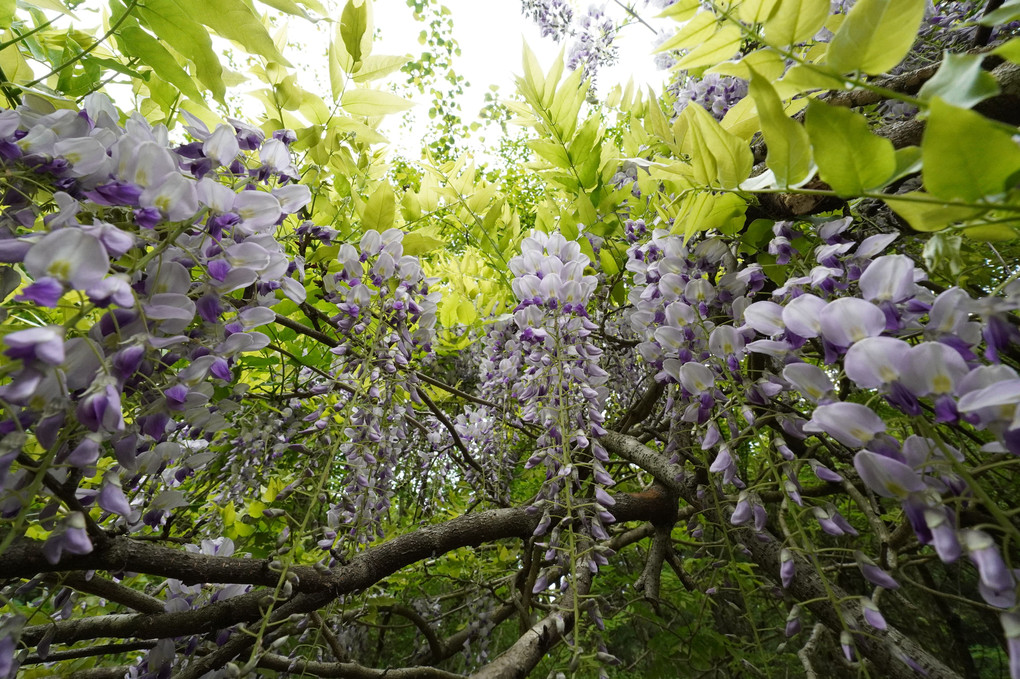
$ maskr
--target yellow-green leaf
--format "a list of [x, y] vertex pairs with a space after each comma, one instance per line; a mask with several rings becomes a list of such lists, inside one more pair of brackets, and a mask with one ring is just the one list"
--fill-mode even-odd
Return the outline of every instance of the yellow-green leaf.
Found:
[[446, 246], [446, 241], [422, 231], [407, 233], [402, 240], [404, 254], [408, 255], [417, 256], [431, 252]]
[[261, 3], [288, 14], [309, 20], [313, 20], [302, 7], [292, 0], [259, 0]]
[[138, 26], [126, 26], [119, 33], [119, 43], [125, 54], [138, 58], [142, 63], [151, 67], [156, 74], [179, 89], [186, 96], [197, 102], [201, 102], [203, 97], [191, 76], [184, 70], [173, 56], [154, 38]]
[[804, 41], [814, 36], [823, 25], [829, 13], [830, 7], [829, 0], [783, 0], [764, 25], [764, 37], [766, 42], [772, 46], [784, 48], [792, 44]]
[[773, 172], [780, 187], [795, 185], [809, 178], [813, 172], [810, 141], [804, 127], [786, 115], [782, 102], [775, 90], [767, 80], [750, 68], [752, 76], [749, 92], [756, 105], [767, 150], [766, 164]]
[[348, 114], [371, 117], [386, 115], [403, 111], [412, 107], [412, 102], [392, 94], [376, 90], [358, 88], [344, 92], [341, 101], [342, 106]]
[[386, 76], [400, 68], [411, 59], [406, 55], [401, 56], [389, 55], [371, 55], [363, 60], [354, 75], [354, 80], [360, 83], [382, 78]]
[[718, 186], [728, 189], [737, 188], [740, 183], [748, 177], [753, 166], [753, 154], [745, 141], [723, 129], [715, 119], [698, 104], [692, 103], [685, 108], [681, 116], [688, 119], [688, 136], [693, 146], [691, 162], [695, 180], [707, 186]]
[[736, 25], [726, 24], [717, 31], [708, 39], [696, 47], [678, 60], [674, 67], [678, 69], [692, 69], [715, 64], [730, 58], [739, 50], [742, 39], [741, 31]]
[[679, 0], [662, 11], [656, 18], [671, 18], [678, 22], [682, 23], [688, 21], [700, 8], [700, 4], [699, 0]]
[[1014, 240], [1017, 236], [1017, 226], [1007, 224], [988, 224], [969, 227], [962, 229], [962, 232], [968, 239], [986, 242], [1000, 242]]
[[663, 52], [678, 49], [692, 49], [705, 42], [711, 38], [719, 28], [719, 20], [712, 12], [702, 11], [697, 14], [676, 33], [656, 48], [655, 52]]
[[1015, 37], [993, 49], [993, 54], [996, 54], [1014, 63], [1020, 63], [1020, 37]]
[[978, 209], [953, 206], [924, 192], [910, 192], [899, 196], [883, 198], [884, 202], [910, 225], [915, 230], [925, 232], [939, 231], [954, 223], [963, 222], [980, 216], [985, 211]]
[[781, 0], [744, 0], [739, 7], [739, 18], [743, 21], [749, 23], [763, 23], [771, 17], [781, 3]]
[[10, 27], [16, 11], [16, 0], [0, 0], [0, 29], [6, 29]]
[[348, 0], [342, 13], [339, 28], [339, 32], [346, 50], [355, 63], [364, 59], [370, 54], [373, 37], [372, 8], [372, 0]]
[[923, 162], [922, 176], [926, 190], [937, 198], [973, 202], [1000, 195], [1008, 188], [1007, 183], [1015, 183], [1015, 177], [1020, 170], [1020, 149], [1010, 133], [978, 113], [952, 106], [935, 97], [931, 104], [928, 122], [921, 145]]
[[289, 66], [289, 63], [278, 50], [273, 40], [257, 15], [243, 0], [204, 0], [200, 2], [177, 0], [179, 5], [201, 23], [211, 28], [221, 36], [240, 44], [250, 53], [262, 56], [268, 60]]
[[859, 195], [865, 191], [880, 186], [892, 176], [898, 166], [893, 144], [888, 139], [872, 134], [865, 118], [847, 108], [831, 106], [813, 99], [808, 105], [805, 126], [813, 147], [820, 177], [838, 194], [845, 197]]
[[222, 75], [222, 68], [218, 56], [212, 47], [212, 42], [208, 31], [198, 23], [192, 20], [189, 13], [183, 10], [175, 0], [147, 0], [136, 7], [137, 16], [146, 23], [156, 36], [195, 64], [198, 79], [212, 92], [217, 101], [224, 102], [225, 88]]
[[918, 93], [919, 98], [926, 100], [938, 97], [947, 103], [964, 108], [970, 108], [981, 101], [999, 94], [1000, 89], [996, 78], [982, 68], [984, 54], [956, 54], [946, 53], [935, 75], [923, 85]]
[[906, 56], [915, 41], [919, 25], [924, 16], [925, 0], [858, 0], [850, 11], [831, 41], [826, 56], [827, 65], [840, 72], [861, 71], [868, 74], [880, 74], [892, 69]]
[[384, 181], [375, 191], [366, 203], [362, 220], [362, 231], [373, 229], [380, 232], [393, 227], [396, 211], [395, 196], [391, 186]]

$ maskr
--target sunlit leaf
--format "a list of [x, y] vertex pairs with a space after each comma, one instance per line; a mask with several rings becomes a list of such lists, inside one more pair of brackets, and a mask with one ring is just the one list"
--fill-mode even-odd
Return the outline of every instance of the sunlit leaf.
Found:
[[348, 0], [342, 13], [339, 26], [339, 32], [347, 52], [352, 58], [354, 62], [360, 61], [370, 54], [373, 38], [372, 5], [371, 0]]
[[365, 116], [370, 117], [386, 115], [403, 111], [413, 107], [412, 102], [392, 94], [376, 90], [359, 88], [348, 90], [342, 94], [341, 103], [345, 111], [351, 115]]
[[922, 142], [924, 186], [932, 195], [942, 199], [973, 202], [1002, 194], [1020, 170], [1020, 149], [1008, 131], [1002, 129], [980, 114], [950, 105], [937, 98], [931, 102], [930, 114]]
[[125, 53], [138, 58], [145, 64], [149, 66], [162, 78], [176, 87], [186, 96], [196, 101], [200, 101], [204, 98], [190, 75], [184, 70], [173, 56], [154, 38], [138, 26], [127, 26], [120, 31], [121, 45]]
[[842, 72], [860, 71], [869, 74], [879, 74], [891, 69], [902, 61], [916, 39], [917, 31], [924, 14], [926, 0], [857, 0], [831, 41], [826, 56], [826, 63], [835, 70]]
[[383, 182], [375, 191], [366, 203], [362, 220], [363, 230], [374, 229], [381, 232], [393, 226], [396, 212], [396, 205], [394, 193], [388, 182]]
[[981, 101], [999, 94], [1000, 88], [994, 76], [982, 69], [982, 63], [986, 55], [978, 54], [952, 54], [947, 52], [935, 75], [923, 85], [918, 93], [919, 98], [927, 100], [938, 97], [947, 103], [964, 108], [970, 108]]
[[177, 0], [179, 4], [201, 23], [211, 28], [221, 36], [240, 44], [250, 53], [262, 56], [271, 61], [286, 65], [290, 65], [277, 48], [261, 20], [243, 0], [205, 0], [201, 2], [187, 2], [183, 0]]
[[802, 125], [788, 117], [779, 96], [769, 82], [752, 69], [750, 93], [756, 104], [767, 149], [766, 164], [773, 172], [780, 187], [794, 185], [808, 178], [812, 172], [811, 145], [807, 132]]
[[861, 115], [846, 108], [831, 106], [813, 99], [808, 105], [805, 126], [811, 141], [820, 176], [840, 196], [854, 196], [881, 185], [896, 171], [896, 157], [892, 143], [887, 139], [877, 136], [870, 131], [867, 120]]
[[829, 13], [830, 7], [829, 0], [783, 0], [778, 7], [764, 25], [764, 38], [768, 44], [778, 47], [783, 47], [806, 40], [815, 35], [823, 25]]
[[380, 79], [399, 69], [409, 61], [410, 57], [406, 55], [401, 56], [389, 55], [371, 55], [364, 59], [353, 76], [355, 81], [359, 83]]
[[218, 101], [222, 101], [225, 94], [225, 86], [222, 76], [222, 68], [218, 56], [212, 47], [212, 42], [208, 31], [190, 18], [190, 13], [186, 11], [174, 0], [148, 0], [143, 4], [138, 4], [136, 11], [138, 16], [146, 22], [159, 39], [165, 40], [170, 47], [185, 56], [195, 64], [198, 79], [210, 90]]

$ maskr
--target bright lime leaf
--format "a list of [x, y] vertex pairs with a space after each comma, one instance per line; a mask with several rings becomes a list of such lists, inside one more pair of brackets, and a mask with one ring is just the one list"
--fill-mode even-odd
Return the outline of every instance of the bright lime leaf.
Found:
[[744, 0], [739, 7], [739, 18], [743, 21], [749, 23], [761, 23], [767, 20], [773, 15], [777, 8], [781, 4], [780, 0]]
[[868, 74], [880, 74], [892, 69], [905, 57], [916, 39], [917, 31], [924, 14], [925, 0], [858, 0], [850, 11], [831, 41], [826, 56], [827, 64], [838, 72], [861, 71]]
[[1020, 169], [1020, 147], [1013, 140], [1012, 135], [978, 113], [956, 107], [937, 98], [932, 101], [926, 130], [922, 142], [924, 184], [928, 192], [940, 199], [973, 202], [1001, 194], [1008, 188], [1007, 183]]
[[221, 36], [238, 43], [249, 53], [262, 56], [269, 61], [274, 61], [281, 64], [290, 65], [279, 51], [262, 22], [252, 9], [242, 0], [204, 0], [200, 2], [187, 2], [183, 0], [177, 0], [178, 4], [191, 13], [192, 17], [212, 29]]
[[964, 108], [970, 108], [982, 100], [998, 95], [1000, 88], [994, 76], [981, 69], [985, 54], [956, 54], [946, 53], [935, 75], [923, 85], [918, 94], [919, 98], [929, 100], [938, 97], [947, 103]]
[[698, 0], [681, 0], [668, 7], [657, 16], [660, 18], [671, 18], [678, 22], [687, 22], [700, 8], [700, 4]]
[[887, 197], [882, 200], [888, 204], [890, 208], [906, 221], [915, 230], [925, 232], [939, 231], [952, 224], [969, 220], [980, 216], [983, 210], [979, 210], [948, 205], [943, 201], [922, 192], [911, 192], [894, 197]]
[[892, 143], [887, 139], [873, 135], [864, 116], [845, 108], [831, 106], [813, 99], [807, 107], [805, 126], [811, 141], [820, 176], [838, 195], [846, 197], [858, 195], [869, 189], [879, 187], [891, 177], [897, 168], [897, 159]]
[[409, 61], [409, 56], [373, 55], [364, 59], [354, 75], [354, 80], [360, 83], [382, 78], [386, 76], [400, 68]]
[[339, 32], [347, 52], [355, 62], [361, 61], [370, 54], [373, 35], [371, 0], [348, 0], [341, 16]]
[[384, 181], [375, 191], [369, 199], [365, 207], [362, 223], [363, 231], [373, 229], [381, 232], [393, 226], [396, 212], [396, 205], [394, 193], [390, 185]]
[[355, 115], [371, 117], [386, 115], [403, 111], [411, 108], [413, 104], [405, 99], [389, 93], [370, 89], [353, 89], [343, 93], [341, 103], [345, 111], [351, 115]]
[[1015, 37], [994, 49], [992, 53], [1000, 56], [1014, 63], [1020, 63], [1020, 37]]
[[300, 17], [309, 20], [313, 20], [302, 7], [292, 0], [258, 0], [263, 4], [267, 5], [285, 13]]
[[418, 256], [438, 249], [447, 246], [446, 241], [424, 232], [412, 232], [406, 234], [403, 239], [403, 250], [405, 255]]
[[992, 26], [1009, 23], [1020, 19], [1020, 0], [1006, 0], [998, 9], [982, 17], [978, 23], [985, 25]]
[[764, 37], [767, 43], [776, 47], [783, 47], [806, 40], [814, 36], [823, 25], [829, 13], [830, 7], [829, 0], [783, 0], [770, 18], [764, 25]]
[[717, 185], [723, 188], [734, 189], [750, 175], [753, 164], [753, 155], [747, 143], [738, 137], [724, 130], [714, 118], [698, 104], [692, 103], [686, 107], [681, 115], [688, 120], [688, 134], [694, 146], [691, 162], [696, 182], [706, 185]]
[[0, 29], [6, 29], [10, 27], [16, 10], [16, 0], [0, 0]]
[[206, 28], [191, 19], [191, 13], [185, 10], [174, 0], [147, 0], [136, 6], [136, 13], [152, 30], [159, 39], [163, 40], [172, 48], [195, 64], [198, 79], [212, 92], [217, 101], [224, 102], [225, 86], [222, 76], [222, 68], [217, 53], [213, 50], [211, 38]]
[[693, 49], [687, 54], [679, 59], [673, 67], [680, 69], [689, 69], [713, 65], [730, 58], [739, 51], [742, 38], [740, 29], [735, 25], [727, 24], [714, 33], [711, 37]]
[[693, 49], [706, 42], [715, 34], [719, 27], [719, 19], [712, 13], [705, 10], [696, 15], [667, 40], [656, 48], [655, 52], [664, 52], [677, 49]]
[[173, 56], [154, 38], [138, 26], [127, 26], [120, 31], [120, 44], [126, 54], [139, 58], [143, 63], [151, 67], [157, 75], [176, 87], [188, 97], [197, 102], [201, 102], [203, 98], [201, 93], [190, 75], [184, 70]]
[[752, 76], [749, 91], [756, 105], [767, 150], [766, 164], [773, 172], [780, 187], [794, 185], [808, 178], [812, 172], [811, 151], [811, 144], [804, 127], [786, 115], [782, 102], [775, 90], [766, 79], [750, 68]]

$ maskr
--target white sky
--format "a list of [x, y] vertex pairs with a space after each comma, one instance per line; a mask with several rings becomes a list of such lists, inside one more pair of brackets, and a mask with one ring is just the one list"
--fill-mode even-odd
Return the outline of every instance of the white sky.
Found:
[[[522, 46], [525, 40], [537, 56], [544, 69], [548, 69], [560, 51], [561, 45], [541, 36], [538, 26], [522, 15], [520, 0], [442, 0], [452, 13], [455, 38], [463, 52], [455, 62], [455, 70], [467, 80], [460, 103], [464, 122], [471, 123], [484, 103], [484, 96], [490, 85], [498, 85], [500, 97], [510, 97], [514, 91], [514, 75], [522, 72]], [[655, 37], [647, 27], [634, 23], [618, 33], [619, 59], [617, 65], [599, 72], [599, 93], [604, 94], [616, 84], [625, 85], [632, 77], [638, 85], [652, 85], [656, 90], [668, 79], [669, 73], [656, 69], [652, 52]], [[372, 48], [378, 54], [419, 54], [422, 48], [417, 38], [424, 25], [415, 21], [404, 0], [374, 0], [375, 25], [382, 37]], [[430, 102], [427, 96], [418, 96], [414, 98], [418, 105], [412, 112], [417, 121], [410, 130], [400, 129], [399, 119], [395, 116], [383, 126], [396, 150], [416, 159]], [[676, 25], [669, 21], [652, 19], [658, 11], [639, 1], [635, 3], [644, 19], [662, 31]], [[619, 21], [626, 15], [621, 9], [610, 2], [606, 7], [608, 13]], [[588, 4], [574, 1], [575, 12], [584, 12]], [[293, 20], [290, 39], [295, 37], [293, 33], [303, 21]], [[314, 61], [307, 64], [312, 70], [325, 69], [324, 62], [317, 69]], [[321, 77], [328, 83], [328, 76]]]

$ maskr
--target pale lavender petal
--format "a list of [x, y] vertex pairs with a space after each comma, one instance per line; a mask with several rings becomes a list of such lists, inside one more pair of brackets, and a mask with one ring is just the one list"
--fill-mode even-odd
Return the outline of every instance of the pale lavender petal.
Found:
[[879, 454], [865, 450], [857, 453], [854, 459], [854, 466], [864, 483], [874, 492], [881, 496], [893, 498], [902, 498], [912, 492], [919, 492], [925, 490], [927, 486], [917, 473], [910, 467], [900, 462]]
[[32, 246], [25, 257], [24, 263], [26, 271], [36, 280], [45, 277], [49, 277], [66, 282], [74, 289], [84, 290], [99, 282], [106, 274], [109, 267], [109, 260], [106, 250], [97, 239], [78, 228], [71, 227], [50, 232]]
[[810, 339], [818, 336], [821, 331], [820, 314], [827, 304], [823, 299], [811, 294], [803, 294], [788, 302], [782, 312], [782, 320], [788, 330], [801, 338]]
[[807, 363], [791, 363], [784, 368], [783, 373], [784, 379], [791, 383], [804, 397], [816, 403], [834, 394], [834, 388], [828, 376], [822, 369], [815, 365]]
[[[780, 334], [786, 329], [783, 320], [783, 307], [773, 302], [763, 301], [754, 303], [745, 308], [744, 317], [746, 324], [761, 334], [769, 336]], [[884, 326], [884, 315], [883, 317], [883, 328]]]
[[956, 350], [939, 342], [924, 342], [910, 348], [903, 371], [901, 382], [917, 396], [924, 396], [930, 394], [953, 394], [956, 386], [970, 370], [966, 363]]
[[899, 379], [911, 347], [902, 340], [890, 337], [869, 337], [856, 342], [847, 352], [844, 362], [844, 369], [847, 375], [859, 387], [867, 389], [880, 388]]
[[848, 347], [858, 341], [881, 334], [886, 329], [886, 316], [878, 306], [862, 299], [852, 298], [842, 298], [831, 302], [820, 312], [820, 323], [822, 337], [838, 347]]
[[869, 408], [861, 404], [841, 402], [816, 408], [810, 421], [804, 426], [804, 430], [817, 433], [823, 432], [831, 436], [841, 443], [850, 447], [863, 447], [879, 433], [885, 431], [885, 422]]
[[887, 255], [875, 259], [862, 274], [859, 283], [860, 289], [863, 297], [868, 300], [880, 302], [901, 302], [912, 296], [915, 285], [915, 266], [912, 259], [904, 255]]

